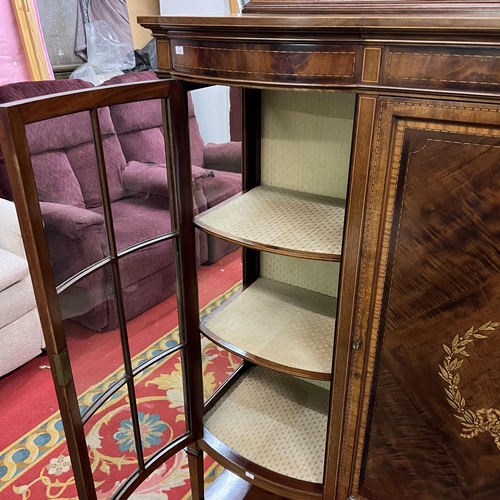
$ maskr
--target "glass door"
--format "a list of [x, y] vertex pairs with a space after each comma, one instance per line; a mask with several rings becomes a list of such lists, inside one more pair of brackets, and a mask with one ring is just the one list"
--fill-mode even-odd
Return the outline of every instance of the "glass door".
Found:
[[[198, 329], [197, 260], [193, 213], [192, 177], [189, 150], [187, 95], [180, 82], [162, 80], [86, 89], [67, 83], [76, 90], [0, 106], [0, 143], [11, 183], [42, 324], [78, 496], [82, 500], [102, 498], [128, 498], [153, 472], [175, 462], [178, 453], [201, 437], [203, 405], [201, 349]], [[154, 347], [144, 352], [141, 322], [148, 321], [161, 335]], [[157, 319], [165, 316], [157, 304], [169, 295], [171, 322], [167, 325]], [[133, 142], [144, 158], [132, 159], [128, 156]], [[103, 485], [102, 475], [113, 476], [113, 488]], [[175, 408], [175, 419], [168, 420], [164, 409]], [[130, 123], [137, 123], [137, 137], [131, 137]], [[102, 383], [100, 372], [109, 374]], [[155, 149], [148, 142], [154, 136]]]

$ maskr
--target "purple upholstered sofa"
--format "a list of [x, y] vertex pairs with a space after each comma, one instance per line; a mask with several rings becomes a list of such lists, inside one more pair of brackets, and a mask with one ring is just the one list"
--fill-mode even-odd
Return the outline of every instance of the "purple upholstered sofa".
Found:
[[[189, 94], [188, 101], [191, 159], [193, 174], [197, 177], [194, 187], [195, 204], [199, 213], [218, 204], [241, 190], [241, 142], [230, 142], [222, 144], [204, 144], [196, 118], [193, 103]], [[161, 106], [156, 100], [147, 102], [132, 103], [110, 108], [112, 119], [127, 162], [137, 161], [141, 163], [158, 165], [165, 164], [165, 149], [163, 144]], [[228, 253], [236, 249], [236, 245], [200, 232], [198, 236], [200, 244], [200, 258], [202, 263], [214, 263]], [[156, 74], [152, 71], [123, 74], [109, 80], [103, 85], [109, 85], [157, 79]], [[200, 167], [204, 169], [201, 174], [195, 167]]]
[[[56, 285], [73, 275], [109, 255], [90, 120], [87, 112], [29, 125], [27, 130], [34, 172]], [[117, 245], [120, 250], [170, 231], [164, 145], [161, 129], [161, 107], [159, 102], [149, 101], [100, 109], [99, 115]], [[120, 265], [126, 317], [130, 319], [163, 300], [176, 291], [172, 244], [164, 241], [121, 258]], [[240, 143], [204, 146], [190, 101], [190, 124], [195, 210], [201, 212], [238, 192], [241, 188]], [[118, 324], [111, 270], [104, 268], [84, 279], [61, 296], [62, 315], [96, 331], [115, 328]], [[89, 83], [77, 80], [16, 83], [0, 87], [0, 103], [65, 91], [93, 87]], [[199, 232], [198, 237], [199, 264], [214, 262], [235, 248]], [[13, 199], [4, 161], [0, 151], [0, 197]], [[122, 83], [157, 78], [152, 72], [125, 74], [107, 83]]]

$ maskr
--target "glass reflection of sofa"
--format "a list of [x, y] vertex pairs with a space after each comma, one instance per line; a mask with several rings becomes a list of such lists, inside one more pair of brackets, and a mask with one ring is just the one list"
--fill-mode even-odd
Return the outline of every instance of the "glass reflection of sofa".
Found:
[[[109, 253], [89, 113], [79, 113], [29, 125], [27, 131], [33, 167], [56, 284], [60, 284], [76, 273], [106, 257]], [[160, 101], [147, 101], [100, 109], [99, 116], [117, 246], [119, 250], [171, 231]], [[237, 142], [204, 145], [198, 127], [191, 99], [189, 97], [189, 118], [195, 211], [201, 212], [234, 195], [241, 189], [241, 144]], [[164, 242], [128, 255], [119, 261], [127, 320], [131, 319], [173, 294], [176, 290], [173, 251], [171, 242]], [[84, 279], [61, 296], [62, 315], [94, 331], [114, 329], [118, 324], [111, 269], [104, 268]], [[59, 92], [89, 88], [92, 84], [78, 80], [51, 81], [14, 83], [0, 87], [0, 103]], [[198, 264], [213, 263], [234, 249], [233, 245], [198, 232]], [[3, 157], [0, 152], [0, 198], [13, 199]], [[130, 82], [157, 78], [153, 72], [125, 74], [112, 80], [106, 84]]]

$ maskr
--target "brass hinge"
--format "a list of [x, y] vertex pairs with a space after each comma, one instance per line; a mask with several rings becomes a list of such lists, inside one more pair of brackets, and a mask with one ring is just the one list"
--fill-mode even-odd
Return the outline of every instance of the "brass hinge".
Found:
[[53, 355], [52, 359], [56, 372], [57, 380], [60, 386], [63, 387], [67, 385], [72, 379], [72, 373], [69, 359], [69, 355], [67, 347], [59, 354]]

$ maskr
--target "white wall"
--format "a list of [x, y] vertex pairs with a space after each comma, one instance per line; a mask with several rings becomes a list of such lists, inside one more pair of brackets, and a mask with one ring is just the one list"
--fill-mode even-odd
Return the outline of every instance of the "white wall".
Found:
[[205, 143], [211, 142], [216, 143], [221, 143], [230, 141], [229, 113], [230, 112], [229, 87], [217, 86], [213, 86], [193, 91], [192, 94], [194, 107], [200, 131]]
[[160, 9], [161, 15], [182, 15], [191, 16], [214, 15], [222, 15], [229, 14], [229, 0], [160, 0]]
[[[230, 141], [229, 118], [229, 112], [230, 108], [229, 97], [229, 88], [220, 86], [216, 86], [197, 90], [192, 93], [195, 110], [201, 134], [204, 140], [205, 144], [209, 142], [220, 143]], [[164, 16], [171, 16], [175, 15], [188, 16], [217, 15], [225, 15], [229, 14], [229, 0], [160, 0], [160, 14]]]

